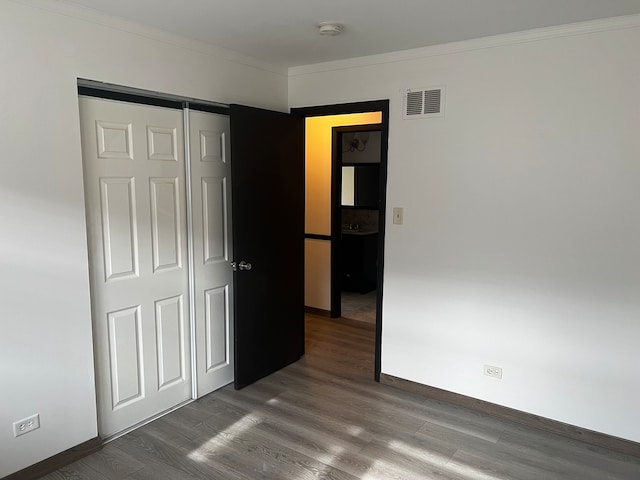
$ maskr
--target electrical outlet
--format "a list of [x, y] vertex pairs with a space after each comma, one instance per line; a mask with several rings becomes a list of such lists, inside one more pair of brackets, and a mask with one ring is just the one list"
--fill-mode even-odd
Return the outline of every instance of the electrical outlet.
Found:
[[40, 428], [39, 415], [40, 414], [36, 414], [22, 420], [17, 421], [13, 423], [14, 435], [16, 437], [23, 435], [32, 431], [36, 429]]
[[393, 208], [393, 224], [402, 225], [403, 223], [403, 208], [402, 208], [397, 207]]
[[492, 377], [499, 379], [502, 379], [502, 368], [500, 367], [489, 365], [484, 365], [484, 375]]

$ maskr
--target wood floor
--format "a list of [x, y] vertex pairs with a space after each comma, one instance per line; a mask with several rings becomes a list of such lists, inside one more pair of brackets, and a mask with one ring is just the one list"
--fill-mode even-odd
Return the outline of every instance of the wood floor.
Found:
[[373, 331], [368, 324], [363, 328], [309, 315], [307, 319], [307, 354], [302, 360], [238, 392], [228, 386], [178, 410], [106, 445], [103, 450], [45, 477], [49, 479], [151, 479], [155, 480], [206, 479], [453, 479], [457, 480], [556, 479], [596, 480], [613, 479], [640, 480], [640, 459], [616, 453], [478, 414], [373, 382]]

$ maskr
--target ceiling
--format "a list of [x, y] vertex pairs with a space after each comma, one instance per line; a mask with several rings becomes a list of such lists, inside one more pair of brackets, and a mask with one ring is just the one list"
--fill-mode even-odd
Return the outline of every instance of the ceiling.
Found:
[[[414, 48], [562, 24], [640, 13], [640, 0], [180, 0], [68, 0], [72, 3], [229, 49], [278, 65], [288, 67]], [[335, 21], [344, 24], [344, 33], [335, 37], [319, 36], [316, 24], [324, 21]]]

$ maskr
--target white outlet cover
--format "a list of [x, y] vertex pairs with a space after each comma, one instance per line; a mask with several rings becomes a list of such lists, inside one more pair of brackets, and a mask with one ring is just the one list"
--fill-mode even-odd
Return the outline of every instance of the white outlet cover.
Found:
[[18, 437], [34, 430], [40, 428], [39, 413], [13, 423], [14, 436]]
[[500, 367], [489, 365], [484, 365], [484, 375], [499, 379], [502, 379], [502, 368]]

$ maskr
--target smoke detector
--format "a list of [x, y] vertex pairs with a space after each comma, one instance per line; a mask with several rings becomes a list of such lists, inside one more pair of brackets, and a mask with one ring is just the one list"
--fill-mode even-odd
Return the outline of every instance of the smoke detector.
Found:
[[330, 22], [322, 22], [318, 24], [318, 31], [320, 35], [333, 36], [339, 35], [343, 30], [344, 26], [338, 23], [328, 21]]

